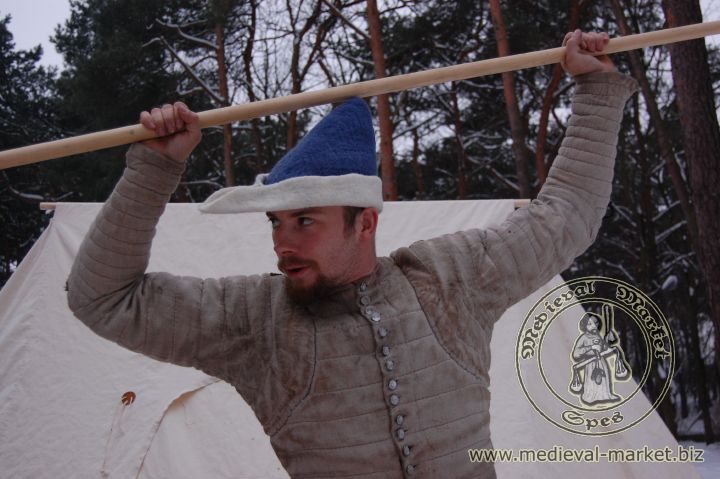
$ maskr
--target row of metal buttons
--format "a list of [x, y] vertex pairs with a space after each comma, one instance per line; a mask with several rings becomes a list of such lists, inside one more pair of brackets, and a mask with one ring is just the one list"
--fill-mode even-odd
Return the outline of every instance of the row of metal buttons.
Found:
[[[374, 323], [379, 323], [382, 318], [379, 312], [370, 307], [371, 301], [369, 297], [366, 293], [368, 286], [364, 280], [358, 287], [359, 299], [363, 316]], [[380, 350], [381, 355], [386, 358], [385, 363], [385, 367], [386, 371], [391, 372], [395, 370], [395, 363], [391, 356], [391, 348], [386, 344], [382, 344]], [[398, 441], [404, 441], [407, 432], [403, 425], [405, 421], [405, 415], [398, 413], [395, 417], [395, 422], [399, 427], [396, 429], [395, 434]], [[388, 329], [380, 325], [376, 330], [377, 335], [381, 340], [385, 341], [389, 333]], [[400, 404], [400, 396], [393, 392], [389, 397], [389, 402], [391, 406], [395, 407]], [[387, 384], [389, 391], [396, 391], [399, 385], [399, 381], [392, 377]], [[409, 457], [413, 446], [405, 444], [402, 448], [402, 453], [405, 458]], [[405, 470], [408, 475], [413, 474], [416, 466], [407, 463]]]

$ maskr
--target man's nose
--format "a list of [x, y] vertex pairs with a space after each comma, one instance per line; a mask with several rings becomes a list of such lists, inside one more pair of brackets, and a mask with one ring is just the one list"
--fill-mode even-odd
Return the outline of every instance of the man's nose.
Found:
[[278, 257], [288, 256], [293, 255], [297, 253], [297, 249], [295, 241], [292, 239], [291, 235], [279, 230], [279, 228], [273, 232], [274, 249]]

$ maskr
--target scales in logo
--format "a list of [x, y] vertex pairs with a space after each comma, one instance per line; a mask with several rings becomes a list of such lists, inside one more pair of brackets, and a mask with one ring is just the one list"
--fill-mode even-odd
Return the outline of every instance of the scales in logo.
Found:
[[[587, 277], [568, 282], [553, 289], [537, 301], [526, 317], [518, 336], [516, 355], [516, 368], [521, 385], [532, 406], [545, 418], [562, 429], [579, 434], [595, 436], [617, 433], [634, 426], [652, 412], [669, 390], [674, 368], [674, 343], [667, 320], [653, 302], [639, 290], [621, 281], [602, 277]], [[659, 372], [661, 382], [658, 397], [648, 401], [641, 390], [651, 374]], [[637, 371], [634, 378], [625, 351], [631, 347]]]

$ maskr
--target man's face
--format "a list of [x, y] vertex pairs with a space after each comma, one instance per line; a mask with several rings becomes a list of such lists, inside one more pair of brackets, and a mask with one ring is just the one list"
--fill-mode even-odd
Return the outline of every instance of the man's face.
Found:
[[266, 213], [273, 227], [272, 234], [279, 270], [285, 274], [290, 295], [297, 301], [304, 303], [316, 298], [326, 295], [336, 288], [352, 281], [358, 255], [359, 242], [354, 229], [345, 230], [344, 207], [334, 206], [272, 212]]
[[597, 318], [593, 317], [592, 317], [588, 320], [587, 325], [587, 329], [589, 332], [593, 332], [593, 333], [598, 331], [598, 322]]

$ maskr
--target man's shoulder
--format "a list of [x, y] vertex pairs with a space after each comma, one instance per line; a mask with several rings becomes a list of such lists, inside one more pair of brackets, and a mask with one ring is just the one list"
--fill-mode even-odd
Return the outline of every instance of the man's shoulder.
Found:
[[410, 256], [418, 257], [422, 260], [425, 256], [441, 254], [443, 255], [452, 254], [466, 255], [484, 246], [485, 229], [471, 228], [424, 239], [418, 240], [413, 242], [407, 246], [401, 247], [391, 252], [388, 256], [397, 262], [398, 258], [406, 259]]
[[[450, 279], [455, 278], [459, 280], [467, 279], [469, 275], [474, 275], [480, 270], [479, 265], [486, 263], [487, 231], [483, 229], [467, 229], [452, 233], [438, 236], [414, 242], [408, 246], [397, 249], [390, 254], [390, 259], [407, 275], [418, 270], [437, 279]], [[486, 277], [494, 269], [491, 265], [487, 265], [484, 269]]]
[[286, 296], [285, 283], [285, 279], [284, 275], [277, 273], [261, 273], [263, 274], [241, 275], [234, 275], [205, 281], [214, 281], [219, 283], [225, 293], [226, 297], [232, 298], [234, 296], [244, 300], [252, 299], [257, 300], [276, 301], [280, 300]]

